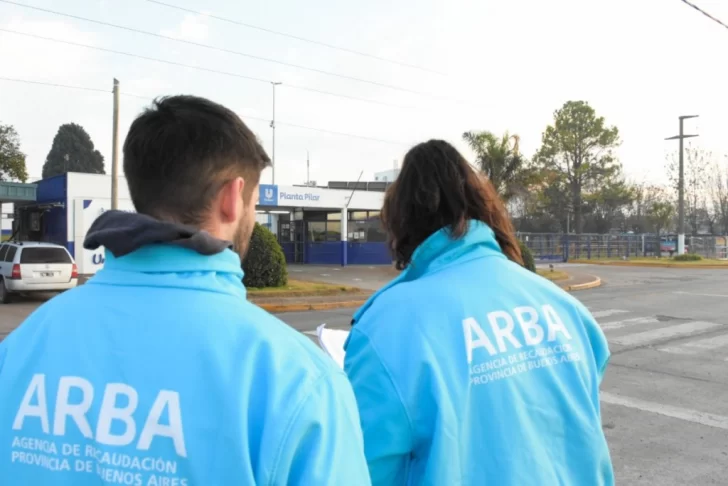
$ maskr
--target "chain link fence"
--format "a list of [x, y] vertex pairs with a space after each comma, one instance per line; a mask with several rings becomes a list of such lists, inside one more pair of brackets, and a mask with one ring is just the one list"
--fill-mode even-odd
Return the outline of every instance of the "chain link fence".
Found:
[[[652, 234], [637, 235], [631, 234], [591, 234], [569, 235], [553, 233], [518, 233], [518, 237], [532, 252], [536, 260], [547, 261], [565, 261], [579, 259], [624, 259], [644, 257], [671, 256], [676, 252], [676, 238], [662, 237]], [[722, 236], [686, 236], [687, 251], [711, 259], [728, 259], [728, 237]]]

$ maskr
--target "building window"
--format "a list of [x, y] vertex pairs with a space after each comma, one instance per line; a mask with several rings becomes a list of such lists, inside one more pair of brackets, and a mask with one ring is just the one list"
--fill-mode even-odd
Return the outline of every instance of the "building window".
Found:
[[325, 224], [327, 225], [326, 232], [326, 241], [332, 242], [341, 241], [341, 221], [329, 221]]
[[312, 221], [308, 223], [308, 231], [309, 235], [308, 242], [322, 242], [326, 241], [326, 222], [316, 222]]

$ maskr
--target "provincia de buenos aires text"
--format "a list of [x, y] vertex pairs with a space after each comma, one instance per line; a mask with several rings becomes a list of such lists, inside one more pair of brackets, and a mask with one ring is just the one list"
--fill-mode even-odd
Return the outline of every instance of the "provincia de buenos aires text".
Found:
[[[139, 394], [132, 386], [121, 383], [107, 383], [98, 395], [91, 382], [79, 376], [63, 376], [51, 387], [58, 390], [55, 396], [48, 397], [46, 375], [38, 373], [32, 376], [19, 406], [12, 425], [11, 462], [63, 474], [96, 475], [106, 483], [135, 486], [187, 486], [191, 483], [184, 475], [179, 463], [187, 457], [179, 395], [176, 391], [162, 390], [158, 392], [149, 410], [138, 410]], [[152, 442], [167, 440], [175, 454], [162, 457], [150, 454]], [[89, 412], [96, 396], [101, 403], [95, 423], [89, 420]], [[86, 440], [76, 441], [69, 440], [67, 430], [74, 426]], [[136, 422], [142, 416], [144, 421]]]
[[516, 307], [510, 311], [498, 310], [488, 313], [485, 322], [481, 323], [473, 317], [468, 317], [462, 321], [471, 385], [484, 385], [534, 370], [582, 360], [582, 356], [574, 350], [571, 343], [572, 337], [560, 316], [552, 306], [547, 304], [539, 307], [527, 306]]

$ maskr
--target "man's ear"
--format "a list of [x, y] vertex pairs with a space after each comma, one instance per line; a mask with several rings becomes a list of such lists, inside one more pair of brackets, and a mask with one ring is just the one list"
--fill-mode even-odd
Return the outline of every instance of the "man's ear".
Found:
[[242, 177], [236, 177], [225, 184], [221, 190], [220, 199], [220, 217], [224, 223], [230, 223], [238, 221], [241, 213], [243, 209], [242, 200], [245, 183]]

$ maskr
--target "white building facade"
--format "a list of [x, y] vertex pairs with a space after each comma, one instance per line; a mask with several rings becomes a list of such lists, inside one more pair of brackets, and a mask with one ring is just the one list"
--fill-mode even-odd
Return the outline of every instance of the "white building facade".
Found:
[[[377, 218], [383, 202], [383, 192], [355, 191], [324, 188], [260, 184], [257, 220], [277, 235], [288, 261], [297, 263], [342, 264], [369, 263], [392, 263], [380, 234], [367, 230], [373, 241], [369, 242], [363, 231], [348, 231], [348, 226], [364, 227], [370, 219]], [[37, 182], [36, 203], [21, 207], [23, 213], [41, 212], [42, 217], [22, 216], [21, 221], [42, 220], [42, 225], [24, 230], [22, 238], [64, 244], [74, 256], [81, 274], [95, 274], [104, 264], [104, 248], [93, 251], [83, 249], [83, 243], [90, 227], [96, 218], [111, 208], [111, 177], [107, 175], [69, 173]], [[118, 210], [134, 211], [125, 177], [119, 177]], [[321, 240], [321, 227], [326, 236]], [[350, 254], [354, 256], [354, 261], [346, 257]]]

